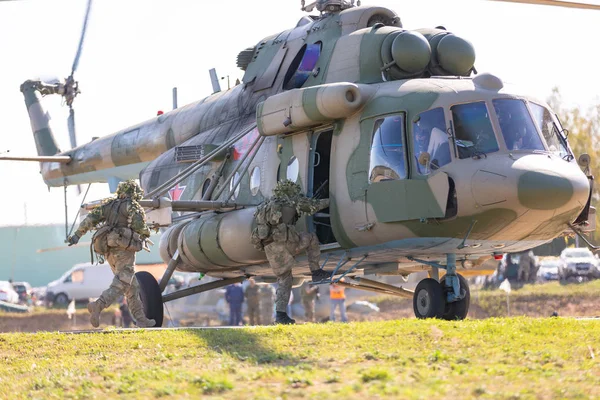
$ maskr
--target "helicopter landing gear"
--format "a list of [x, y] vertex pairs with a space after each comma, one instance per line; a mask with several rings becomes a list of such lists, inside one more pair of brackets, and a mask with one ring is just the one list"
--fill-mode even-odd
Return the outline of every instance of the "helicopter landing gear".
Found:
[[154, 277], [149, 273], [145, 271], [140, 271], [135, 274], [139, 284], [140, 292], [140, 296], [144, 309], [144, 313], [148, 319], [152, 319], [156, 321], [155, 327], [161, 327], [163, 323], [164, 314], [162, 294], [158, 283]]
[[438, 268], [446, 269], [446, 274], [439, 282], [435, 279], [429, 278], [423, 280], [418, 284], [413, 297], [413, 309], [417, 318], [438, 318], [448, 320], [461, 320], [467, 317], [470, 303], [470, 292], [468, 283], [464, 277], [456, 273], [456, 254], [447, 254], [447, 262], [445, 266], [432, 262], [411, 258], [411, 259], [433, 267], [433, 276], [437, 278], [437, 272]]
[[[452, 302], [446, 302], [444, 311], [442, 318], [446, 320], [461, 320], [465, 319], [468, 313], [470, 302], [470, 292], [467, 280], [461, 274], [456, 274], [460, 283], [460, 292], [463, 297], [459, 300]], [[448, 292], [453, 289], [446, 286], [446, 276], [443, 276], [440, 282], [441, 286], [445, 288], [446, 296], [448, 296]]]
[[415, 315], [418, 319], [437, 318], [442, 318], [445, 308], [445, 296], [444, 291], [440, 283], [431, 278], [426, 278], [418, 284], [415, 290], [413, 298], [413, 307]]

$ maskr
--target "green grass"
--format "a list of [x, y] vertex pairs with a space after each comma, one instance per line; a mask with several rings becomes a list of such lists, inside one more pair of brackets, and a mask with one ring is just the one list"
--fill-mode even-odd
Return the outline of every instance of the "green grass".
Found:
[[359, 399], [382, 398], [591, 398], [600, 396], [600, 326], [600, 321], [581, 321], [563, 318], [543, 319], [513, 318], [455, 322], [404, 320], [383, 322], [247, 328], [232, 330], [124, 331], [79, 335], [52, 333], [0, 335], [0, 398], [62, 399], [93, 398], [258, 398]]

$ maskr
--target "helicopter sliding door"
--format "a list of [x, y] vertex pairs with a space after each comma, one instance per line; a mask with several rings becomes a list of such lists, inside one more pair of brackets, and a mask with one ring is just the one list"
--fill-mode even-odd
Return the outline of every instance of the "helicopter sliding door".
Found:
[[[312, 165], [309, 164], [309, 195], [322, 199], [329, 198], [330, 169], [331, 159], [332, 129], [314, 133], [312, 137]], [[312, 224], [321, 244], [326, 244], [335, 243], [336, 239], [333, 232], [330, 219], [329, 208], [319, 211], [312, 218]]]
[[411, 179], [409, 159], [414, 156], [408, 143], [406, 116], [403, 112], [395, 114], [380, 116], [363, 121], [361, 128], [363, 132], [371, 132], [371, 143], [369, 155], [368, 186], [365, 200], [370, 204], [378, 222], [392, 222], [430, 218], [443, 218], [446, 213], [446, 206], [449, 190], [449, 182], [448, 177], [444, 172], [439, 172], [428, 177], [415, 176]]

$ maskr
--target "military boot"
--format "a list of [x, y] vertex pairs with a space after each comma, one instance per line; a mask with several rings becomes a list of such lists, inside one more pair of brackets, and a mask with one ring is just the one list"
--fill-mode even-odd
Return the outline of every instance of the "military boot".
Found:
[[328, 279], [331, 278], [331, 273], [323, 270], [324, 269], [319, 269], [311, 272], [312, 276], [312, 282], [320, 282]]
[[285, 324], [283, 325], [291, 324], [295, 324], [295, 320], [289, 317], [286, 312], [282, 312], [278, 311], [276, 313], [276, 319], [275, 324]]
[[106, 306], [99, 298], [98, 300], [88, 303], [87, 307], [90, 314], [91, 314], [90, 319], [92, 326], [96, 328], [99, 327], [100, 321], [100, 316], [101, 312]]
[[136, 326], [140, 328], [153, 327], [156, 325], [156, 321], [153, 319], [149, 319], [144, 316], [138, 319], [136, 319]]

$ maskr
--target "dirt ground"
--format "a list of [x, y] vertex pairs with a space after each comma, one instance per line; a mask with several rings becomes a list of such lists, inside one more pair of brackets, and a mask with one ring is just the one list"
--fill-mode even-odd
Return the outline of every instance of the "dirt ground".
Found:
[[[591, 317], [600, 316], [600, 298], [593, 296], [578, 297], [574, 296], [563, 296], [534, 295], [523, 297], [516, 297], [510, 300], [510, 316], [550, 317], [555, 311], [560, 317]], [[46, 310], [40, 309], [28, 314], [20, 314], [0, 313], [0, 332], [18, 332], [63, 331], [91, 329], [87, 309], [78, 309], [73, 319], [68, 318], [65, 310]], [[379, 301], [380, 312], [363, 313], [348, 311], [348, 316], [351, 321], [368, 321], [389, 320], [405, 318], [414, 318], [411, 299], [385, 298]], [[472, 293], [469, 318], [476, 319], [508, 316], [505, 296], [479, 296], [477, 292]], [[217, 326], [221, 323], [212, 316], [198, 314], [179, 321], [182, 326]], [[113, 308], [103, 312], [101, 318], [101, 327], [106, 328], [115, 325]], [[165, 314], [165, 327], [168, 322], [168, 314]], [[300, 316], [297, 322], [303, 322]]]

